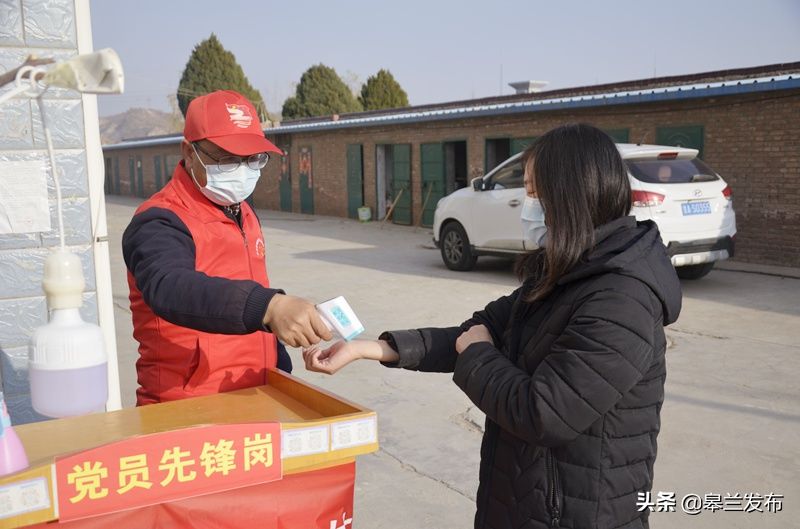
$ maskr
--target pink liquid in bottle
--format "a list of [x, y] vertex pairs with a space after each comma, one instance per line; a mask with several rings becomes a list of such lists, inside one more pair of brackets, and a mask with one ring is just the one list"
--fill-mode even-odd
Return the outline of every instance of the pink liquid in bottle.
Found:
[[28, 460], [21, 441], [11, 425], [10, 418], [1, 392], [0, 394], [0, 401], [2, 404], [2, 412], [0, 416], [0, 475], [5, 475], [15, 473], [28, 467]]

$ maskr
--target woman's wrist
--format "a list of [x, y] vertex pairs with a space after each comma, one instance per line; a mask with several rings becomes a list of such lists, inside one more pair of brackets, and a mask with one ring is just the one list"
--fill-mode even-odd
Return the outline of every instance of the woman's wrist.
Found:
[[368, 359], [388, 363], [393, 363], [399, 361], [399, 354], [391, 347], [387, 341], [383, 340], [375, 340], [373, 341], [365, 341], [359, 342], [358, 352], [362, 359]]
[[381, 356], [380, 361], [384, 363], [397, 363], [400, 359], [399, 353], [385, 340], [378, 340], [377, 342], [381, 349]]

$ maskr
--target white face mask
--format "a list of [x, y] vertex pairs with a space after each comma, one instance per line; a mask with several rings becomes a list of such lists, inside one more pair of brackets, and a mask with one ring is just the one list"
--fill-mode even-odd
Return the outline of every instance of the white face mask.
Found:
[[546, 234], [547, 228], [545, 224], [545, 219], [544, 210], [539, 199], [528, 196], [526, 196], [523, 205], [521, 213], [521, 220], [523, 228], [523, 236], [525, 240], [535, 243], [539, 247], [543, 247], [546, 241]]
[[228, 206], [242, 202], [252, 194], [261, 175], [261, 171], [252, 169], [243, 162], [236, 170], [229, 172], [222, 172], [216, 164], [210, 165], [204, 164], [195, 150], [198, 159], [205, 169], [207, 182], [205, 187], [199, 186], [191, 168], [190, 172], [194, 181], [203, 195], [215, 204], [222, 206]]

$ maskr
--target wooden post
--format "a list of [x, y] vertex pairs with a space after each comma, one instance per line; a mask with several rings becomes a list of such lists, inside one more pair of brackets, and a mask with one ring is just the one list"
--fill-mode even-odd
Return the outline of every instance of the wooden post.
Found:
[[383, 228], [384, 223], [390, 218], [393, 213], [396, 206], [405, 190], [404, 186], [400, 191], [395, 199], [392, 203], [389, 209], [381, 223], [381, 228]]
[[429, 200], [434, 186], [433, 182], [428, 182], [428, 189], [420, 211], [417, 223], [416, 222], [415, 227], [421, 226], [422, 221], [423, 219], [426, 206]]

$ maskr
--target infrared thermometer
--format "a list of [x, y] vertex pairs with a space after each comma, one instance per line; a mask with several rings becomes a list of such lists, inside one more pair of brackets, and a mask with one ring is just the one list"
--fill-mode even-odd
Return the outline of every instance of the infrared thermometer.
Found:
[[323, 321], [330, 331], [337, 334], [346, 341], [351, 341], [366, 330], [346, 300], [342, 295], [332, 299], [316, 305], [316, 308], [320, 315]]

